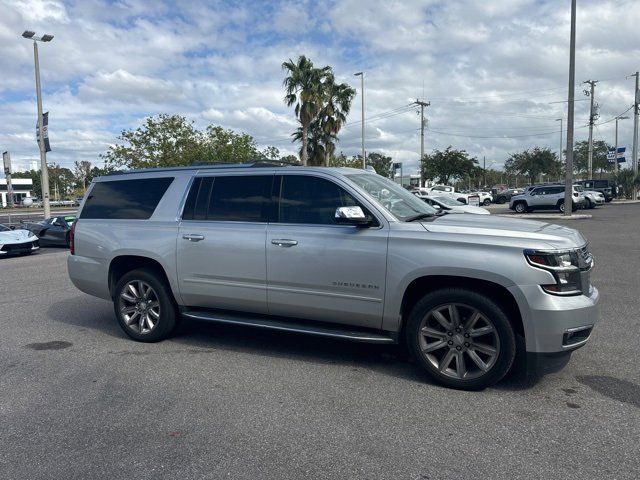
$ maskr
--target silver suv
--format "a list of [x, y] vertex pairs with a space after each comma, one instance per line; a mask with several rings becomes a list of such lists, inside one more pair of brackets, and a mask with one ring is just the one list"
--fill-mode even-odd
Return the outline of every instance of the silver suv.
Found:
[[113, 302], [115, 314], [125, 334], [138, 341], [153, 342], [168, 337], [179, 319], [193, 319], [288, 331], [363, 342], [405, 345], [424, 371], [443, 385], [466, 389], [480, 389], [499, 381], [511, 368], [518, 350], [531, 362], [560, 358], [564, 364], [572, 351], [586, 343], [597, 319], [598, 291], [589, 282], [593, 263], [584, 238], [575, 230], [556, 225], [490, 216], [440, 214], [426, 203], [388, 179], [366, 171], [346, 169], [238, 165], [165, 169], [126, 172], [95, 179], [83, 201], [73, 231], [68, 267], [71, 280], [81, 291]]
[[[512, 196], [509, 204], [509, 208], [517, 213], [522, 213], [531, 212], [537, 210], [558, 210], [563, 213], [565, 208], [564, 201], [565, 186], [557, 184], [544, 185], [529, 187], [523, 194]], [[585, 205], [585, 199], [574, 185], [572, 188], [572, 212]]]

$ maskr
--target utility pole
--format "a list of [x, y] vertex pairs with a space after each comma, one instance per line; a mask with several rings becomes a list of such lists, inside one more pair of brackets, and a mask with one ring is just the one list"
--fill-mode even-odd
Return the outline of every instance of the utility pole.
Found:
[[361, 76], [361, 132], [362, 154], [362, 168], [366, 169], [365, 144], [365, 114], [364, 91], [364, 72], [361, 71], [354, 74], [354, 76]]
[[486, 158], [483, 154], [483, 187], [486, 187]]
[[425, 102], [420, 100], [416, 100], [413, 104], [419, 105], [421, 109], [421, 144], [420, 157], [420, 161], [422, 161], [424, 154], [424, 133], [425, 125], [424, 112], [424, 108], [430, 106], [430, 102]]
[[[639, 119], [640, 101], [639, 72], [637, 72], [631, 76], [635, 76], [634, 106], [634, 128], [633, 135], [632, 162], [634, 177], [636, 177], [638, 173], [638, 127]], [[637, 190], [634, 186], [632, 190], [632, 199], [637, 201]]]
[[570, 45], [569, 85], [568, 96], [567, 142], [566, 155], [566, 164], [564, 206], [564, 216], [571, 216], [573, 201], [572, 196], [573, 174], [573, 148], [574, 126], [574, 110], [575, 78], [575, 49], [576, 27], [576, 0], [572, 0], [571, 5], [571, 22]]
[[[7, 185], [7, 205], [9, 208], [13, 208], [13, 196], [14, 198], [13, 192], [11, 174], [11, 164], [10, 153], [6, 150], [3, 154], [3, 161], [4, 171], [6, 179]], [[3, 205], [0, 201], [0, 207]]]
[[595, 84], [598, 83], [598, 80], [588, 80], [582, 83], [590, 85], [590, 91], [585, 90], [584, 94], [590, 97], [590, 106], [589, 129], [588, 152], [588, 178], [592, 180], [593, 160], [593, 128], [595, 120], [594, 107], [594, 96]]

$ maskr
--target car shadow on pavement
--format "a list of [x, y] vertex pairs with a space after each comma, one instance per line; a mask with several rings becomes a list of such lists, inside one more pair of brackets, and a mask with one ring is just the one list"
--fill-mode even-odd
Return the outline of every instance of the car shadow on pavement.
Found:
[[[435, 385], [431, 379], [412, 363], [403, 347], [395, 345], [378, 345], [286, 332], [278, 332], [255, 328], [232, 325], [226, 325], [185, 319], [180, 322], [171, 338], [157, 344], [147, 344], [134, 342], [123, 333], [114, 316], [112, 305], [108, 302], [81, 295], [52, 304], [46, 314], [51, 320], [75, 326], [94, 330], [101, 334], [120, 340], [111, 347], [119, 354], [143, 355], [168, 353], [205, 354], [209, 352], [224, 351], [239, 352], [263, 357], [288, 358], [315, 364], [338, 364], [372, 371], [414, 382]], [[511, 390], [530, 389], [538, 380], [524, 374], [520, 365], [516, 365], [516, 370], [509, 373], [506, 378], [493, 388], [501, 390]]]
[[113, 308], [112, 303], [84, 295], [80, 295], [53, 303], [47, 308], [47, 318], [55, 321], [83, 328], [87, 328], [98, 331], [111, 337], [123, 339], [127, 338], [120, 328], [113, 314]]

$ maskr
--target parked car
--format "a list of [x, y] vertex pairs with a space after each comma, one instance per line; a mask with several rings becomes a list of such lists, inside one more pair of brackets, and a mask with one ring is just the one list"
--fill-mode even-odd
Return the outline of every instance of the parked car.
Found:
[[82, 291], [112, 302], [120, 326], [130, 338], [148, 343], [162, 340], [172, 333], [177, 317], [309, 334], [379, 344], [405, 343], [421, 368], [436, 381], [456, 388], [479, 389], [499, 381], [511, 368], [518, 348], [529, 361], [566, 361], [571, 352], [586, 343], [597, 320], [598, 291], [590, 283], [592, 260], [585, 238], [577, 231], [564, 226], [485, 215], [438, 215], [436, 210], [391, 180], [356, 168], [256, 167], [241, 165], [158, 169], [124, 172], [94, 179], [72, 230], [68, 268], [71, 281]]
[[[509, 208], [517, 213], [532, 212], [536, 210], [552, 210], [556, 209], [563, 213], [565, 208], [564, 201], [565, 186], [556, 184], [551, 184], [547, 185], [533, 186], [530, 188], [526, 189], [524, 194], [513, 196], [510, 201]], [[572, 192], [572, 211], [576, 210], [585, 204], [585, 200], [574, 186]]]
[[478, 196], [479, 198], [479, 203], [480, 205], [489, 206], [492, 202], [492, 194], [489, 192], [481, 191], [477, 191], [469, 194], [469, 196]]
[[609, 180], [603, 179], [597, 179], [592, 180], [579, 180], [574, 183], [582, 185], [585, 190], [600, 191], [603, 195], [607, 203], [613, 200], [617, 196], [616, 187], [610, 184]]
[[503, 204], [509, 202], [512, 197], [524, 193], [524, 189], [513, 188], [515, 189], [508, 189], [500, 191], [496, 190], [492, 195], [493, 202], [497, 204]]
[[451, 197], [455, 199], [464, 204], [468, 203], [469, 194], [456, 191], [454, 187], [447, 185], [437, 185], [426, 189], [423, 193], [423, 195], [434, 196], [441, 196], [446, 195]]
[[39, 238], [32, 232], [25, 229], [12, 229], [0, 224], [0, 257], [12, 255], [27, 255], [39, 250]]
[[440, 212], [453, 213], [485, 214], [491, 214], [487, 209], [481, 207], [466, 205], [448, 196], [440, 196], [436, 197], [426, 196], [418, 196], [424, 201]]
[[27, 222], [23, 224], [23, 228], [26, 228], [32, 231], [38, 236], [41, 246], [62, 246], [69, 247], [70, 243], [70, 236], [71, 226], [76, 217], [67, 215], [62, 215], [48, 218], [40, 222]]
[[585, 198], [584, 208], [592, 209], [598, 206], [605, 204], [605, 198], [603, 192], [588, 190], [584, 190], [581, 184], [574, 184], [574, 188]]

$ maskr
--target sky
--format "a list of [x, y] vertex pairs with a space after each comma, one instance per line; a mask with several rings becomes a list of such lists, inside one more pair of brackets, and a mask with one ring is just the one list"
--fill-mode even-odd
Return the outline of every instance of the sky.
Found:
[[[146, 117], [163, 113], [184, 115], [201, 129], [212, 124], [251, 134], [262, 148], [272, 144], [284, 154], [298, 152], [290, 136], [297, 126], [293, 110], [284, 105], [282, 62], [305, 54], [318, 66], [330, 65], [339, 81], [346, 82], [358, 90], [347, 122], [340, 134], [337, 149], [350, 156], [361, 152], [361, 95], [359, 71], [365, 71], [365, 150], [382, 153], [404, 163], [405, 174], [418, 166], [420, 138], [418, 109], [410, 104], [418, 99], [432, 103], [426, 110], [425, 150], [459, 147], [490, 167], [499, 169], [510, 154], [537, 146], [560, 150], [560, 123], [555, 119], [566, 118], [568, 80], [570, 0], [467, 0], [220, 1], [78, 0], [0, 0], [0, 149], [9, 151], [15, 167], [24, 168], [39, 155], [35, 139], [36, 105], [32, 42], [20, 37], [24, 30], [55, 35], [52, 42], [39, 45], [44, 111], [49, 111], [50, 161], [72, 168], [75, 161], [86, 160], [96, 164], [122, 130], [137, 128]], [[584, 80], [598, 80], [595, 98], [600, 110], [593, 137], [613, 144], [615, 123], [610, 120], [633, 104], [634, 78], [627, 77], [640, 68], [640, 10], [636, 0], [578, 0], [577, 23], [575, 141], [588, 138], [589, 99], [582, 93]], [[619, 122], [619, 144], [631, 149], [633, 119]]]

